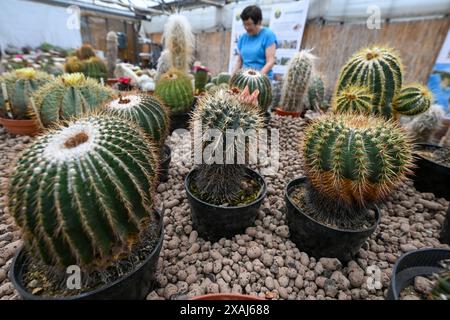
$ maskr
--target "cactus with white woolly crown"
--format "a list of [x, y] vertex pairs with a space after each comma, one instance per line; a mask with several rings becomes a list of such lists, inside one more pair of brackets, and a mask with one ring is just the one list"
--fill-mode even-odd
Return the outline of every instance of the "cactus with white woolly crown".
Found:
[[[13, 119], [29, 119], [30, 115], [31, 106], [30, 106], [32, 94], [39, 88], [53, 79], [53, 77], [45, 72], [37, 71], [31, 68], [24, 68], [3, 74], [0, 78], [0, 82], [5, 84], [7, 96], [10, 103], [11, 111]], [[0, 87], [0, 117], [7, 117], [6, 102], [5, 98], [3, 95], [3, 91]]]
[[[239, 192], [242, 188], [241, 183], [245, 173], [244, 164], [236, 164], [236, 157], [246, 153], [247, 144], [243, 145], [233, 143], [231, 149], [224, 148], [227, 130], [241, 130], [242, 135], [248, 130], [255, 132], [262, 128], [263, 120], [257, 106], [257, 91], [250, 95], [247, 87], [242, 93], [240, 89], [235, 88], [230, 90], [219, 90], [214, 94], [205, 96], [200, 99], [197, 107], [191, 116], [190, 127], [196, 136], [198, 129], [202, 138], [207, 140], [211, 138], [209, 134], [213, 135], [215, 139], [212, 144], [203, 143], [201, 152], [208, 148], [210, 156], [204, 159], [204, 164], [200, 165], [198, 173], [194, 180], [199, 192], [203, 198], [215, 204], [229, 203], [238, 199]], [[213, 157], [218, 157], [222, 159], [221, 163], [215, 163]], [[232, 164], [227, 164], [227, 158], [231, 158]]]
[[102, 103], [112, 98], [115, 93], [110, 89], [101, 85], [93, 79], [87, 78], [82, 73], [76, 73], [72, 74], [66, 74], [59, 77], [43, 86], [33, 94], [33, 98], [35, 102], [36, 110], [33, 110], [33, 116], [41, 121], [43, 126], [47, 127], [61, 120], [67, 120], [73, 117], [81, 116], [84, 113], [93, 111], [99, 108]]
[[311, 54], [309, 50], [303, 50], [296, 53], [291, 59], [289, 63], [287, 72], [284, 78], [281, 93], [281, 99], [280, 104], [282, 109], [285, 111], [302, 113], [305, 109], [303, 101], [304, 95], [306, 93], [308, 85], [312, 72], [313, 72], [315, 56]]
[[154, 217], [154, 189], [158, 159], [154, 147], [143, 131], [131, 123], [115, 117], [104, 116], [90, 116], [74, 121], [50, 131], [39, 137], [21, 153], [9, 179], [7, 194], [9, 211], [22, 231], [25, 247], [34, 258], [48, 265], [64, 267], [75, 264], [84, 267], [105, 268], [131, 251], [133, 247], [148, 229], [147, 227]]

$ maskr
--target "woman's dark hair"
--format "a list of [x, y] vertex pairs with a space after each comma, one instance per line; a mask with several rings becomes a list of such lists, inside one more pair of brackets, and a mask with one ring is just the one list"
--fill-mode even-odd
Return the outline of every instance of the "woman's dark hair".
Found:
[[243, 22], [249, 19], [251, 19], [256, 24], [260, 23], [262, 20], [262, 13], [261, 9], [257, 6], [253, 5], [249, 6], [247, 6], [242, 12], [240, 16]]

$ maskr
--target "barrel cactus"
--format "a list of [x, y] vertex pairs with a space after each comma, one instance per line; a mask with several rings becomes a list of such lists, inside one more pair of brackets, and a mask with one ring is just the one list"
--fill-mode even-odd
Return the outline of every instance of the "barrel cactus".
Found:
[[305, 109], [303, 101], [304, 94], [306, 93], [308, 85], [313, 70], [314, 60], [317, 58], [311, 54], [309, 50], [303, 50], [296, 53], [289, 62], [288, 69], [283, 81], [280, 104], [282, 109], [285, 111], [302, 113]]
[[394, 122], [378, 117], [363, 115], [344, 114], [340, 115], [324, 115], [307, 127], [305, 134], [305, 140], [302, 146], [305, 162], [305, 169], [312, 187], [310, 193], [312, 199], [321, 199], [313, 202], [320, 212], [336, 212], [336, 218], [341, 218], [356, 215], [368, 204], [382, 199], [400, 182], [405, 179], [412, 165], [412, 145], [406, 133]]
[[255, 90], [259, 91], [258, 101], [259, 107], [262, 112], [266, 112], [271, 104], [272, 100], [272, 90], [270, 81], [268, 77], [260, 72], [256, 70], [252, 69], [241, 69], [232, 76], [230, 80], [230, 87], [236, 87], [242, 90], [248, 86], [250, 93], [254, 92]]
[[[232, 149], [223, 148], [226, 142], [227, 130], [233, 130], [245, 134], [247, 130], [257, 131], [262, 128], [263, 120], [257, 106], [257, 91], [250, 95], [248, 88], [242, 92], [237, 88], [230, 90], [219, 90], [215, 94], [202, 97], [192, 115], [190, 125], [195, 137], [197, 131], [201, 133], [201, 138], [212, 134], [216, 139], [210, 144], [203, 142], [201, 153], [205, 156], [195, 179], [195, 183], [202, 198], [215, 204], [229, 203], [238, 199], [242, 180], [245, 174], [244, 161], [238, 162], [235, 158], [241, 156], [243, 151], [233, 140]], [[211, 158], [214, 156], [219, 158], [218, 162]], [[206, 148], [208, 148], [208, 155], [205, 155]], [[241, 146], [244, 150], [248, 145]]]
[[324, 83], [322, 79], [319, 75], [314, 75], [310, 78], [310, 82], [308, 86], [308, 100], [310, 109], [318, 111], [323, 109], [326, 108], [325, 105], [325, 87]]
[[219, 85], [223, 83], [229, 83], [231, 79], [231, 75], [229, 73], [225, 72], [221, 72], [211, 79], [211, 82], [216, 85]]
[[69, 123], [39, 137], [20, 155], [9, 179], [8, 190], [8, 207], [17, 224], [23, 230], [24, 245], [35, 259], [49, 265], [64, 267], [75, 264], [80, 266], [105, 267], [129, 252], [133, 246], [146, 231], [149, 223], [154, 218], [154, 188], [158, 159], [152, 143], [140, 129], [129, 122], [110, 116], [89, 116]]
[[81, 60], [85, 60], [96, 56], [96, 54], [94, 50], [91, 45], [87, 44], [83, 44], [80, 48], [76, 50], [76, 56]]
[[369, 114], [372, 112], [372, 106], [373, 96], [370, 91], [367, 87], [349, 85], [349, 86], [341, 90], [337, 94], [334, 98], [333, 105], [334, 112], [339, 113], [346, 113]]
[[[54, 78], [45, 72], [37, 71], [31, 68], [24, 68], [3, 74], [0, 78], [0, 82], [5, 84], [7, 96], [10, 103], [11, 112], [14, 119], [29, 119], [31, 107], [30, 104], [30, 99], [35, 91], [43, 85], [52, 80]], [[6, 103], [5, 98], [3, 95], [3, 91], [0, 87], [0, 117], [6, 117]]]
[[432, 100], [432, 95], [429, 89], [422, 85], [418, 84], [415, 84], [403, 87], [399, 93], [395, 98], [392, 105], [393, 109], [401, 115], [412, 116], [422, 113], [426, 111], [430, 108]]
[[163, 144], [168, 133], [169, 123], [169, 116], [167, 108], [164, 105], [157, 97], [138, 93], [131, 93], [127, 95], [121, 95], [120, 97], [106, 103], [104, 109], [105, 113], [114, 115], [134, 122], [145, 131], [154, 142], [160, 146]]
[[156, 85], [155, 91], [155, 95], [159, 97], [166, 105], [170, 107], [172, 113], [184, 112], [190, 109], [192, 105], [194, 100], [192, 83], [188, 76], [182, 72], [176, 69], [171, 69], [161, 77], [160, 81]]
[[82, 73], [86, 76], [99, 80], [100, 79], [106, 79], [108, 75], [108, 69], [104, 61], [96, 56], [94, 51], [90, 45], [84, 45], [77, 50], [76, 56], [72, 56], [67, 58], [65, 66], [65, 71], [68, 73]]
[[33, 97], [35, 101], [36, 108], [34, 116], [39, 119], [43, 126], [47, 127], [60, 120], [67, 120], [72, 117], [79, 116], [86, 112], [94, 111], [100, 107], [103, 102], [112, 98], [114, 94], [112, 90], [97, 83], [95, 80], [87, 78], [82, 74], [78, 73], [62, 75], [61, 76], [43, 86], [34, 93]]
[[368, 87], [373, 97], [373, 113], [377, 114], [381, 114], [388, 119], [392, 117], [392, 103], [396, 95], [400, 92], [402, 85], [402, 67], [400, 59], [396, 52], [389, 48], [376, 46], [372, 46], [361, 50], [352, 56], [344, 66], [340, 72], [336, 88], [336, 93], [342, 90], [349, 85], [364, 86]]
[[200, 94], [204, 92], [205, 92], [205, 87], [208, 81], [208, 70], [206, 67], [200, 66], [196, 68], [194, 77], [195, 81], [195, 94]]

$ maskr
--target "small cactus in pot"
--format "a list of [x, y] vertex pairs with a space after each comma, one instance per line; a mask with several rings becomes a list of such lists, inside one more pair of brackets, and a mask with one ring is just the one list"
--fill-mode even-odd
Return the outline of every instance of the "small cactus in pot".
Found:
[[172, 113], [185, 112], [191, 108], [194, 100], [194, 95], [192, 83], [189, 77], [184, 73], [176, 69], [170, 69], [167, 73], [163, 74], [160, 80], [156, 85], [155, 94], [157, 96], [170, 108]]

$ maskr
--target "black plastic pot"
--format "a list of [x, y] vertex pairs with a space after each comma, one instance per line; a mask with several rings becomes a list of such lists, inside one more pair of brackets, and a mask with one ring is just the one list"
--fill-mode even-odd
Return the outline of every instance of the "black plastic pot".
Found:
[[[417, 153], [415, 156], [417, 157], [415, 173], [413, 177], [414, 185], [417, 190], [421, 192], [431, 192], [436, 196], [445, 198], [446, 200], [450, 200], [450, 167], [447, 167], [424, 157]], [[416, 144], [420, 148], [430, 148], [439, 149], [442, 147], [428, 144]]]
[[249, 204], [241, 206], [237, 206], [223, 207], [205, 202], [201, 200], [191, 193], [190, 188], [191, 182], [197, 173], [197, 169], [191, 170], [185, 179], [185, 190], [190, 204], [192, 221], [194, 227], [202, 238], [212, 241], [216, 241], [222, 238], [230, 238], [234, 235], [244, 233], [246, 228], [253, 225], [257, 215], [258, 210], [262, 202], [266, 195], [267, 189], [264, 178], [258, 173], [246, 167], [247, 175], [258, 182], [261, 186], [261, 190], [258, 198]]
[[270, 111], [266, 111], [264, 114], [264, 123], [266, 127], [269, 125], [271, 118], [271, 113]]
[[188, 112], [184, 112], [174, 113], [170, 115], [170, 133], [178, 129], [188, 129], [189, 125], [190, 114], [189, 111]]
[[162, 182], [166, 182], [168, 179], [169, 166], [171, 161], [171, 150], [169, 146], [165, 145], [161, 148], [161, 157], [162, 161], [160, 162], [159, 181]]
[[443, 243], [450, 245], [450, 205], [449, 207], [446, 214], [446, 215], [442, 228], [440, 235], [440, 241]]
[[390, 284], [387, 295], [387, 299], [392, 300], [398, 300], [402, 290], [414, 282], [414, 278], [417, 276], [429, 276], [435, 273], [441, 272], [442, 268], [439, 264], [439, 262], [446, 259], [450, 259], [450, 249], [433, 249], [421, 249], [412, 251], [405, 254], [398, 259], [393, 268]]
[[23, 282], [23, 277], [26, 269], [27, 253], [23, 248], [19, 250], [13, 260], [9, 275], [11, 281], [24, 300], [143, 300], [150, 291], [154, 288], [156, 283], [155, 279], [155, 275], [160, 252], [162, 247], [164, 237], [163, 220], [160, 212], [157, 211], [159, 219], [158, 226], [160, 233], [158, 242], [152, 252], [140, 266], [131, 272], [123, 276], [111, 283], [100, 288], [74, 296], [60, 297], [44, 297], [31, 294], [27, 289]]
[[324, 257], [337, 258], [344, 262], [351, 260], [358, 252], [362, 245], [375, 230], [379, 223], [381, 215], [379, 209], [375, 206], [376, 218], [376, 222], [371, 228], [362, 230], [346, 230], [329, 227], [315, 220], [306, 214], [293, 203], [290, 197], [291, 192], [295, 187], [306, 183], [306, 177], [301, 177], [288, 183], [284, 191], [287, 210], [287, 221], [290, 231], [290, 237], [300, 250], [308, 253], [316, 258]]

